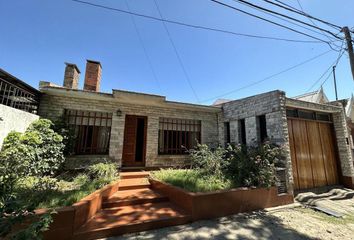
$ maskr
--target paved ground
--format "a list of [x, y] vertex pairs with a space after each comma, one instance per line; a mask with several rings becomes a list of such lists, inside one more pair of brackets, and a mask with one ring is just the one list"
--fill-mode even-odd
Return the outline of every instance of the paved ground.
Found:
[[[341, 240], [354, 239], [354, 192], [341, 189], [336, 189], [323, 194], [306, 193], [298, 196], [298, 200], [307, 206], [297, 204], [290, 206], [265, 210], [246, 214], [240, 214], [207, 221], [200, 221], [185, 225], [172, 227], [121, 236], [122, 237], [109, 238], [109, 240], [138, 239], [174, 239], [178, 240], [187, 239], [240, 239], [244, 240], [259, 239], [282, 239], [287, 240], [310, 239], [326, 239]], [[344, 215], [341, 219], [314, 210], [308, 207], [309, 205], [313, 206], [330, 207], [332, 211], [339, 212]]]

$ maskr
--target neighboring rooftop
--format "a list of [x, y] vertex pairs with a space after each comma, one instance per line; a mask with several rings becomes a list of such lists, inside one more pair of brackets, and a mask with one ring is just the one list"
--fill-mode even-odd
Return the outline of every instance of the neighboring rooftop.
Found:
[[226, 99], [217, 99], [212, 105], [212, 106], [216, 106], [221, 105], [228, 102], [232, 101], [234, 100]]
[[321, 104], [329, 102], [329, 101], [323, 90], [323, 88], [322, 88], [317, 91], [316, 91], [293, 97], [291, 98], [298, 100], [310, 102], [315, 103], [319, 103]]
[[1, 68], [0, 69], [0, 78], [20, 88], [34, 94], [38, 94], [40, 93], [37, 89], [33, 87], [21, 80], [7, 72]]

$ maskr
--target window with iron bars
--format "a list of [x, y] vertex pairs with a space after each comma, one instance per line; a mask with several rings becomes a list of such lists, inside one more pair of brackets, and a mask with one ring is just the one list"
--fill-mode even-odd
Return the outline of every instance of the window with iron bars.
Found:
[[95, 112], [75, 110], [65, 110], [65, 117], [68, 124], [70, 128], [72, 128], [75, 133], [75, 142], [74, 153], [79, 155], [82, 154], [108, 154], [112, 121], [112, 113], [100, 112]]
[[159, 154], [174, 154], [178, 155], [183, 154], [188, 154], [187, 149], [188, 150], [196, 146], [201, 139], [201, 121], [197, 120], [174, 119], [170, 118], [159, 118], [159, 143], [158, 150]]
[[38, 108], [38, 96], [23, 89], [1, 78], [0, 79], [0, 104], [1, 104], [18, 109], [35, 114], [37, 114]]

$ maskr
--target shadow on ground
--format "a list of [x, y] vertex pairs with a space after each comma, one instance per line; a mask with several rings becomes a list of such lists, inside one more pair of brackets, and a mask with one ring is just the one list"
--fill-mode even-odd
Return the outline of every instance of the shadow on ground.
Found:
[[253, 213], [241, 214], [210, 220], [198, 221], [190, 224], [166, 228], [116, 237], [108, 238], [109, 240], [136, 239], [201, 239], [240, 239], [244, 240], [263, 239], [281, 239], [288, 240], [311, 239], [315, 239], [286, 227], [282, 219], [271, 215], [263, 211], [259, 211]]

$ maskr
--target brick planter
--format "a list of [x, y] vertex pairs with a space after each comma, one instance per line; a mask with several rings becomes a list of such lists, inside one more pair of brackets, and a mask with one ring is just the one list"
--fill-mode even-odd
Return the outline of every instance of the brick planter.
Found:
[[[53, 217], [53, 222], [51, 223], [48, 231], [44, 232], [44, 239], [57, 240], [67, 240], [72, 239], [74, 231], [76, 230], [88, 221], [101, 209], [103, 201], [118, 191], [119, 185], [119, 180], [118, 180], [90, 194], [71, 206], [59, 208], [55, 209], [57, 213], [52, 215]], [[29, 225], [27, 222], [36, 221], [32, 219], [37, 219], [48, 211], [48, 209], [36, 209], [34, 215], [29, 216], [27, 221], [26, 221], [18, 227]]]
[[238, 213], [251, 211], [293, 203], [293, 195], [289, 194], [284, 194], [278, 195], [277, 189], [276, 187], [266, 188], [257, 188], [253, 189], [247, 188], [241, 188], [203, 193], [192, 193], [180, 188], [153, 179], [149, 179], [152, 188], [160, 192], [170, 198], [168, 199], [183, 208], [191, 214], [194, 221], [196, 220], [213, 218], [230, 215]]

